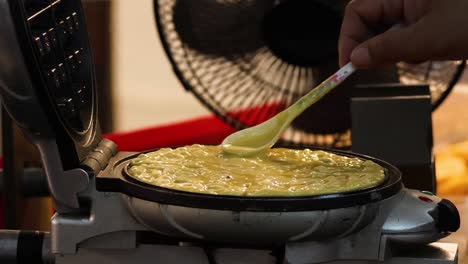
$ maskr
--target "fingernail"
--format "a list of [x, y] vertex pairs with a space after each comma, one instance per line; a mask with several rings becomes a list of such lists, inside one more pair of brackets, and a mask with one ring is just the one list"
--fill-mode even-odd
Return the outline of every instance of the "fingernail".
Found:
[[371, 59], [369, 51], [369, 49], [365, 47], [358, 47], [352, 52], [350, 58], [353, 63], [357, 65], [367, 65], [371, 64]]

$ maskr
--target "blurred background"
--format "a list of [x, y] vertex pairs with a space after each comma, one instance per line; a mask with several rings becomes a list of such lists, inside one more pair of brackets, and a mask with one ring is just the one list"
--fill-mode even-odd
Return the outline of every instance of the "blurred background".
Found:
[[[99, 94], [100, 120], [104, 133], [128, 131], [149, 127], [169, 124], [212, 114], [191, 94], [186, 92], [175, 76], [161, 45], [155, 24], [152, 0], [87, 0], [83, 1], [85, 7], [94, 55]], [[436, 167], [439, 195], [457, 197], [462, 212], [466, 205], [466, 195], [468, 195], [468, 77], [465, 72], [462, 80], [441, 106], [433, 115], [434, 140], [436, 156]], [[5, 223], [8, 228], [49, 230], [49, 219], [53, 212], [49, 198], [34, 198], [10, 197], [11, 204], [5, 204], [10, 210], [16, 210], [16, 215]], [[14, 129], [15, 148], [18, 155], [24, 157], [23, 164], [32, 165], [37, 164], [39, 160], [36, 150]]]
[[[176, 77], [164, 52], [159, 39], [155, 22], [153, 6], [153, 1], [149, 0], [128, 1], [124, 0], [113, 0], [111, 6], [111, 19], [110, 23], [111, 41], [110, 46], [111, 50], [112, 84], [113, 82], [114, 124], [115, 130], [121, 131], [177, 121], [208, 114], [208, 110], [199, 103], [192, 94], [185, 92]], [[89, 26], [94, 27], [98, 22], [97, 23]]]

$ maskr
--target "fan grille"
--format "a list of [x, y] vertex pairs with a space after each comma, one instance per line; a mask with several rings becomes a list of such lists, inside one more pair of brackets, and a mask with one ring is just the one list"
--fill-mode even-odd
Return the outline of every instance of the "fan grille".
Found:
[[[195, 96], [220, 118], [236, 129], [240, 129], [257, 124], [271, 117], [294, 102], [324, 79], [329, 74], [338, 68], [335, 62], [314, 66], [300, 65], [285, 61], [272, 51], [265, 42], [261, 30], [263, 18], [279, 1], [261, 0], [242, 1], [238, 0], [204, 0], [200, 1], [168, 0], [155, 0], [157, 25], [163, 45], [176, 73], [186, 89], [191, 91]], [[434, 107], [438, 105], [458, 79], [464, 64], [460, 62], [430, 62], [418, 65], [399, 64], [397, 69], [374, 75], [379, 75], [380, 80], [384, 82], [400, 81], [406, 84], [429, 83]], [[335, 130], [309, 129], [295, 122], [285, 133], [280, 143], [290, 145], [310, 145], [324, 147], [347, 148], [351, 145], [349, 124], [342, 122]], [[309, 116], [302, 116], [302, 124], [315, 121]], [[342, 6], [344, 1], [336, 1], [333, 7]], [[354, 79], [347, 86], [357, 83]], [[327, 127], [331, 124], [324, 122]]]
[[401, 83], [406, 84], [428, 84], [430, 88], [433, 106], [434, 110], [440, 105], [458, 81], [465, 68], [465, 61], [432, 61], [419, 64], [398, 63], [398, 69]]

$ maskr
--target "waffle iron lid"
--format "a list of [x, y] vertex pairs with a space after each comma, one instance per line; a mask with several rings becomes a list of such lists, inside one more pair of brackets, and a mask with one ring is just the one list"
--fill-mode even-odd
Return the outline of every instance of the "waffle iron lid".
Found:
[[94, 70], [86, 25], [81, 1], [73, 0], [9, 0], [0, 2], [0, 91], [5, 108], [21, 128], [34, 139], [51, 139], [56, 141], [64, 167], [75, 167], [100, 140], [101, 135], [97, 119], [97, 96], [94, 77]]

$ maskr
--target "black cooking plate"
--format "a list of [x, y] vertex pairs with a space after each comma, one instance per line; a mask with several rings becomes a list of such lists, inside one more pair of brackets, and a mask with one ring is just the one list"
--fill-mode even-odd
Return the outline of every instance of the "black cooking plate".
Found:
[[154, 186], [139, 181], [133, 178], [126, 173], [126, 168], [132, 159], [142, 153], [134, 154], [120, 160], [111, 165], [111, 167], [98, 175], [96, 181], [97, 190], [105, 192], [120, 192], [138, 198], [159, 203], [198, 208], [237, 211], [277, 212], [321, 210], [343, 208], [378, 202], [394, 195], [400, 191], [403, 187], [401, 180], [401, 173], [397, 168], [387, 162], [363, 155], [334, 150], [326, 150], [333, 153], [372, 161], [383, 167], [385, 171], [385, 181], [378, 186], [358, 191], [323, 195], [309, 196], [279, 197], [251, 197], [216, 195], [192, 193]]

